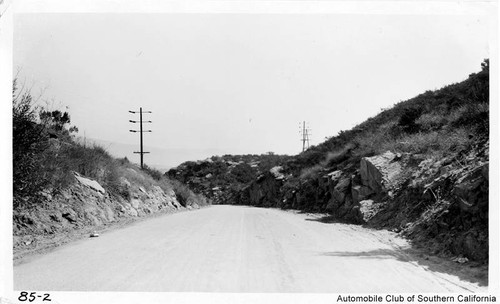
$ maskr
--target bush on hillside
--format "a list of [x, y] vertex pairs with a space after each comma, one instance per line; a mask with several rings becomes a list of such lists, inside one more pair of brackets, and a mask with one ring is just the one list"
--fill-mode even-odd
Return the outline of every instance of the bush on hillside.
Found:
[[48, 148], [47, 141], [47, 135], [44, 131], [43, 126], [37, 123], [37, 109], [34, 105], [33, 98], [29, 92], [19, 91], [17, 87], [17, 81], [14, 79], [13, 88], [13, 185], [14, 207], [26, 204], [27, 199], [36, 197], [47, 184], [47, 180], [42, 178], [43, 172], [38, 165], [41, 161], [40, 152], [44, 151]]
[[230, 173], [238, 183], [246, 183], [250, 182], [256, 178], [257, 177], [256, 173], [252, 170], [251, 166], [245, 163], [242, 163], [233, 168]]
[[62, 112], [58, 110], [51, 111], [47, 110], [41, 110], [39, 114], [40, 119], [40, 123], [47, 129], [51, 136], [58, 138], [61, 137], [65, 137], [67, 140], [71, 133], [78, 132], [78, 128], [75, 126], [69, 126], [71, 121], [70, 116], [68, 112]]
[[77, 128], [70, 125], [70, 115], [66, 112], [62, 112], [58, 110], [52, 111], [36, 106], [32, 96], [29, 91], [18, 90], [17, 80], [14, 80], [13, 87], [13, 185], [14, 207], [28, 207], [38, 201], [41, 193], [49, 191], [57, 192], [65, 188], [74, 181], [73, 171], [94, 179], [104, 186], [121, 193], [120, 184], [117, 170], [118, 164], [103, 147], [95, 145], [88, 146], [74, 140], [70, 133], [77, 132]]
[[169, 181], [172, 186], [178, 200], [181, 205], [185, 207], [196, 204], [200, 206], [208, 205], [209, 202], [203, 195], [194, 193], [189, 187], [182, 183], [176, 180], [171, 180]]
[[143, 170], [144, 171], [151, 176], [154, 180], [158, 181], [162, 179], [164, 175], [163, 173], [162, 173], [158, 170], [150, 167], [145, 164], [144, 163]]
[[201, 195], [195, 194], [184, 185], [176, 181], [170, 181], [158, 170], [146, 166], [141, 170], [126, 159], [115, 159], [101, 146], [94, 144], [88, 145], [84, 142], [78, 141], [71, 135], [79, 130], [70, 124], [70, 117], [69, 113], [56, 110], [48, 110], [36, 106], [31, 94], [25, 91], [17, 89], [17, 80], [13, 84], [13, 169], [14, 208], [27, 208], [44, 199], [40, 196], [48, 192], [57, 193], [66, 188], [75, 181], [73, 171], [97, 181], [112, 195], [116, 195], [128, 200], [130, 196], [129, 188], [123, 179], [149, 190], [157, 185], [167, 193], [175, 192], [184, 206], [195, 204], [205, 205], [209, 202]]
[[416, 121], [420, 116], [421, 114], [421, 110], [417, 108], [407, 108], [403, 113], [399, 119], [398, 124], [403, 130], [406, 133], [414, 133], [418, 131], [419, 127]]

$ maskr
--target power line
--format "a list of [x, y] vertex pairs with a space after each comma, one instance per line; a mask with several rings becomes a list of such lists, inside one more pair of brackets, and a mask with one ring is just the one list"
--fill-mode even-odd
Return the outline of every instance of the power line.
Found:
[[147, 152], [143, 151], [143, 133], [148, 132], [153, 132], [150, 130], [143, 130], [143, 123], [152, 123], [152, 121], [143, 121], [143, 114], [148, 114], [153, 112], [149, 111], [143, 111], [141, 106], [139, 111], [130, 111], [129, 109], [129, 113], [135, 114], [139, 113], [140, 115], [140, 120], [138, 121], [133, 120], [129, 120], [129, 122], [134, 123], [139, 123], [140, 125], [140, 130], [128, 130], [131, 132], [135, 133], [139, 132], [140, 134], [140, 150], [139, 152], [135, 151], [132, 153], [136, 153], [140, 154], [140, 159], [141, 169], [145, 168], [144, 167], [143, 160], [143, 155], [151, 152]]

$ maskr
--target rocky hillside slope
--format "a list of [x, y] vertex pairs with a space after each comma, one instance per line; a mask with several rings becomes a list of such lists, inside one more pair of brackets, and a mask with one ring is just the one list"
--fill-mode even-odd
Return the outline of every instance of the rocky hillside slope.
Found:
[[172, 169], [165, 173], [168, 178], [178, 180], [187, 185], [194, 191], [202, 194], [213, 201], [214, 204], [233, 204], [237, 195], [250, 183], [264, 173], [269, 171], [278, 164], [287, 161], [291, 157], [284, 155], [276, 155], [271, 153], [260, 155], [232, 155], [216, 156], [203, 160], [186, 162]]
[[[413, 240], [417, 244], [429, 248], [434, 254], [451, 255], [481, 262], [488, 262], [489, 117], [489, 60], [484, 60], [481, 71], [471, 75], [463, 82], [450, 85], [435, 91], [428, 91], [412, 99], [401, 102], [347, 131], [342, 131], [336, 136], [296, 156], [285, 159], [266, 171], [262, 170], [253, 181], [240, 186], [239, 191], [233, 191], [223, 203], [298, 209], [310, 212], [329, 212], [324, 221], [341, 221], [397, 231]], [[183, 176], [181, 180], [191, 184], [207, 184], [214, 189], [220, 188], [224, 197], [224, 187], [209, 181], [214, 179], [215, 171], [206, 176], [194, 176], [189, 166], [180, 166], [172, 177]]]
[[70, 125], [69, 113], [57, 110], [51, 111], [36, 106], [29, 91], [18, 90], [14, 81], [13, 96], [13, 215], [14, 257], [18, 258], [28, 253], [53, 247], [79, 237], [87, 237], [95, 231], [130, 222], [135, 219], [165, 212], [197, 208], [211, 203], [205, 197], [194, 193], [181, 183], [164, 177], [162, 173], [146, 166], [142, 169], [126, 160], [113, 158], [104, 148], [94, 144], [90, 145], [76, 137], [77, 128]]
[[79, 237], [88, 237], [95, 232], [99, 232], [110, 227], [123, 225], [139, 218], [159, 214], [200, 208], [210, 202], [199, 196], [195, 199], [187, 199], [171, 185], [164, 181], [160, 182], [154, 179], [135, 165], [127, 163], [126, 168], [127, 173], [119, 177], [124, 195], [117, 195], [101, 186], [97, 181], [84, 176], [76, 172], [72, 172], [71, 176], [73, 180], [70, 185], [54, 193], [47, 190], [42, 193], [39, 203], [28, 208], [16, 208], [13, 213], [14, 257], [18, 258], [32, 252], [39, 251], [58, 246]]

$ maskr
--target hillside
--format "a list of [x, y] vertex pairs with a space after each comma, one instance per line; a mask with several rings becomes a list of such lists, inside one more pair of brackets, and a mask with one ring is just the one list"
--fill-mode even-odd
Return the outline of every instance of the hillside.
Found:
[[77, 127], [71, 126], [70, 113], [36, 107], [32, 95], [14, 83], [13, 96], [13, 188], [14, 192], [13, 217], [14, 258], [19, 258], [29, 253], [42, 251], [111, 227], [120, 226], [142, 217], [147, 217], [152, 215], [199, 208], [211, 203], [204, 196], [195, 194], [180, 182], [166, 178], [162, 173], [147, 166], [142, 169], [125, 158], [121, 159], [114, 158], [102, 147], [94, 144], [88, 145], [75, 137]]
[[247, 185], [267, 172], [279, 164], [292, 158], [285, 155], [276, 155], [271, 153], [260, 155], [232, 155], [214, 156], [205, 160], [185, 162], [165, 173], [169, 178], [178, 180], [187, 185], [195, 192], [200, 193], [209, 198], [216, 204], [233, 204], [237, 196]]
[[[209, 189], [221, 191], [217, 196], [224, 197], [219, 203], [248, 205], [327, 213], [322, 222], [338, 221], [360, 224], [375, 228], [391, 229], [411, 239], [418, 246], [423, 245], [432, 253], [456, 258], [461, 261], [472, 260], [482, 263], [488, 262], [489, 112], [489, 61], [485, 60], [481, 65], [481, 71], [470, 75], [465, 81], [447, 86], [435, 91], [428, 91], [411, 99], [401, 102], [369, 119], [350, 130], [344, 131], [294, 157], [283, 157], [259, 172], [251, 172], [239, 180], [236, 188], [226, 181], [228, 169], [219, 170], [219, 166], [227, 166], [230, 156], [225, 156], [223, 161], [208, 160], [204, 162], [183, 164], [168, 174], [191, 186], [192, 191], [209, 195]], [[242, 170], [251, 166], [248, 161], [240, 164]]]

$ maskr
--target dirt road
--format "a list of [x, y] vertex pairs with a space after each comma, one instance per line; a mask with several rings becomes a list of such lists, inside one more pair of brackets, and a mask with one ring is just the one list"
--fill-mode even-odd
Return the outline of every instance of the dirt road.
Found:
[[168, 215], [137, 223], [128, 227], [108, 232], [97, 238], [91, 238], [73, 243], [41, 256], [34, 258], [14, 267], [14, 286], [16, 290], [73, 291], [164, 291], [259, 292], [333, 292], [340, 293], [357, 292], [361, 293], [378, 292], [449, 292], [486, 291], [486, 287], [480, 287], [451, 275], [436, 272], [418, 263], [400, 250], [405, 243], [388, 232], [370, 230], [354, 225], [321, 223], [312, 215], [277, 210], [235, 206], [213, 206], [199, 210]]

